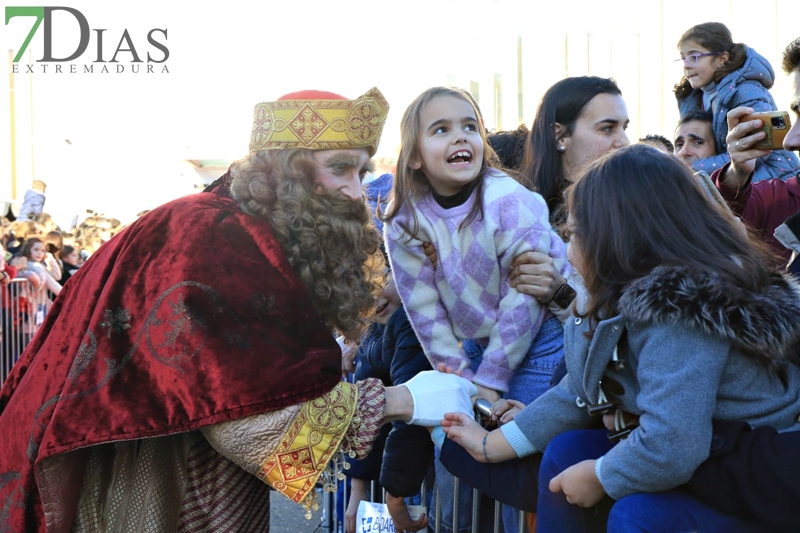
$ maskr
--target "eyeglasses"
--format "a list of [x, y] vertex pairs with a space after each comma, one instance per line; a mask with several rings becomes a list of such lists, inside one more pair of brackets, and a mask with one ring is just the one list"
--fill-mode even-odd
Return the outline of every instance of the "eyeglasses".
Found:
[[677, 62], [682, 61], [685, 66], [691, 68], [697, 66], [701, 57], [710, 56], [715, 56], [720, 55], [721, 52], [711, 52], [707, 53], [697, 53], [688, 55], [683, 58], [680, 58], [674, 61]]

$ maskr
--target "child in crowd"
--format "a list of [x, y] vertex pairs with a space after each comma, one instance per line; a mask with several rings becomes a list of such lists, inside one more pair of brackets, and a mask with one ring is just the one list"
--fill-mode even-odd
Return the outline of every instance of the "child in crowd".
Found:
[[[525, 251], [536, 250], [550, 255], [564, 274], [568, 271], [564, 244], [550, 226], [547, 208], [542, 198], [490, 165], [491, 148], [487, 146], [481, 115], [471, 96], [462, 90], [438, 87], [425, 91], [406, 110], [401, 123], [402, 144], [390, 203], [385, 214], [385, 231], [390, 261], [400, 295], [426, 354], [433, 364], [443, 363], [459, 369], [478, 386], [480, 396], [494, 402], [507, 392], [515, 370], [527, 356], [536, 356], [534, 338], [550, 313], [535, 300], [511, 288], [508, 281], [512, 258]], [[460, 344], [463, 339], [476, 339], [484, 348], [482, 363], [474, 373]], [[436, 267], [426, 256], [421, 245], [425, 242], [433, 243], [438, 255]], [[550, 376], [536, 386], [545, 392]]]
[[[368, 457], [362, 460], [351, 460], [347, 475], [352, 482], [344, 519], [346, 533], [352, 533], [356, 529], [355, 520], [359, 502], [369, 499], [369, 485], [371, 480], [381, 480], [376, 490], [386, 489], [386, 500], [397, 529], [412, 531], [426, 527], [428, 521], [424, 516], [415, 521], [411, 520], [404, 498], [416, 495], [433, 459], [433, 447], [426, 431], [403, 423], [384, 426]], [[355, 349], [357, 366], [353, 377], [357, 380], [373, 377], [380, 378], [386, 386], [403, 384], [420, 371], [432, 369], [409, 323], [390, 271], [387, 268], [385, 288], [376, 300], [374, 313], [370, 318], [371, 324]], [[363, 191], [377, 230], [383, 233], [383, 224], [378, 215], [385, 210], [393, 180], [392, 174], [384, 174], [364, 184]]]
[[[353, 531], [358, 502], [368, 498], [368, 480], [379, 478], [381, 486], [386, 490], [386, 501], [397, 529], [415, 531], [428, 525], [428, 519], [424, 516], [415, 521], [410, 518], [404, 498], [416, 495], [433, 461], [433, 448], [426, 428], [398, 422], [394, 424], [382, 447], [378, 441], [366, 459], [353, 462], [349, 474], [353, 479], [350, 500], [346, 514], [346, 532]], [[420, 372], [432, 369], [409, 322], [401, 302], [392, 274], [388, 273], [386, 287], [376, 301], [376, 310], [371, 318], [372, 324], [360, 343], [357, 368], [355, 374], [356, 381], [373, 377], [381, 379], [386, 386], [403, 384]]]
[[62, 234], [58, 231], [54, 230], [47, 233], [44, 239], [46, 254], [43, 263], [46, 269], [54, 279], [63, 285], [63, 265], [59, 257], [59, 252], [64, 246]]
[[[448, 437], [465, 448], [479, 462], [503, 461], [545, 450], [539, 474], [537, 531], [605, 531], [608, 516], [608, 531], [759, 531], [758, 527], [707, 508], [678, 487], [687, 482], [712, 449], [712, 420], [742, 420], [753, 426], [771, 426], [780, 431], [800, 431], [800, 369], [794, 364], [799, 333], [800, 289], [790, 277], [771, 271], [765, 252], [738, 229], [732, 215], [709, 200], [686, 168], [676, 159], [641, 144], [620, 149], [591, 166], [568, 192], [569, 259], [582, 275], [589, 294], [588, 310], [566, 324], [565, 351], [568, 373], [560, 384], [518, 413], [514, 420], [489, 434], [468, 416], [448, 413], [443, 424]], [[610, 441], [605, 430], [596, 430], [602, 414], [613, 415], [615, 407], [622, 416], [614, 416], [616, 439]]]
[[61, 283], [62, 285], [78, 270], [80, 261], [78, 250], [74, 247], [70, 245], [65, 245], [58, 254], [58, 256], [63, 266], [63, 270]]
[[[24, 267], [18, 269], [16, 277], [28, 279], [29, 283], [24, 284], [20, 289], [13, 306], [17, 310], [14, 318], [15, 326], [21, 331], [21, 341], [20, 348], [24, 348], [31, 339], [37, 330], [38, 326], [42, 324], [52, 302], [47, 296], [47, 291], [56, 296], [60, 293], [62, 287], [47, 271], [43, 263], [46, 254], [44, 242], [37, 237], [29, 237], [22, 244], [16, 256], [28, 259]], [[19, 355], [18, 351], [14, 355], [15, 362]]]
[[40, 180], [33, 180], [31, 187], [25, 193], [22, 206], [19, 213], [16, 218], [20, 221], [24, 221], [33, 220], [35, 216], [43, 211], [46, 198], [45, 194], [46, 190], [46, 183]]
[[42, 285], [55, 295], [59, 294], [62, 286], [49, 274], [44, 264], [46, 253], [45, 243], [39, 237], [30, 237], [24, 241], [17, 255], [27, 258], [27, 271], [34, 273], [39, 279]]
[[[730, 161], [726, 140], [728, 132], [727, 112], [741, 106], [753, 108], [755, 112], [775, 111], [778, 107], [769, 91], [775, 80], [774, 70], [768, 61], [754, 50], [741, 43], [734, 43], [729, 29], [722, 23], [710, 22], [693, 26], [682, 35], [678, 44], [684, 75], [674, 89], [681, 116], [697, 110], [712, 111], [714, 132], [718, 155], [695, 161], [692, 166], [695, 171], [703, 170], [710, 174]], [[784, 150], [775, 150], [757, 161], [753, 182], [771, 178], [787, 179], [795, 174], [800, 164], [800, 160], [794, 153]]]
[[[401, 297], [411, 323], [431, 364], [443, 363], [458, 369], [478, 386], [479, 396], [495, 403], [503, 394], [529, 403], [545, 391], [561, 355], [562, 324], [534, 298], [518, 292], [510, 286], [509, 275], [513, 258], [527, 251], [537, 251], [552, 257], [560, 273], [566, 277], [569, 271], [564, 244], [550, 226], [548, 208], [542, 197], [490, 165], [493, 153], [487, 142], [481, 114], [470, 94], [458, 89], [436, 87], [423, 92], [407, 109], [401, 121], [401, 146], [391, 200], [384, 217], [389, 258]], [[445, 469], [437, 467], [437, 484], [440, 494], [453, 488]], [[472, 339], [480, 347], [474, 365], [461, 343]], [[426, 257], [423, 245], [431, 242], [437, 253], [437, 265]], [[469, 516], [468, 495], [459, 499], [462, 517]]]
[[525, 145], [530, 134], [526, 124], [522, 124], [515, 130], [493, 132], [487, 135], [487, 141], [498, 158], [500, 165], [504, 170], [511, 171], [520, 171], [524, 160]]

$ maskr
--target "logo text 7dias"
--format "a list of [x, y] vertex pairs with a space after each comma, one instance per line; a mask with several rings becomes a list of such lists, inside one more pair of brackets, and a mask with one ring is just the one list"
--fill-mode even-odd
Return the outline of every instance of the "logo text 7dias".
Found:
[[[126, 27], [121, 32], [104, 28], [90, 28], [87, 18], [77, 9], [63, 6], [6, 6], [5, 11], [5, 25], [30, 23], [30, 29], [13, 60], [12, 73], [56, 74], [69, 73], [170, 73], [166, 63], [169, 57], [166, 28], [152, 28], [145, 35], [131, 34]], [[19, 63], [41, 25], [43, 33], [43, 56], [32, 63]], [[77, 23], [80, 35], [75, 47], [74, 22], [67, 20], [67, 16], [73, 17]], [[54, 57], [54, 41], [58, 46], [59, 54], [66, 57]], [[117, 42], [112, 54], [110, 46]], [[80, 58], [84, 59], [83, 63], [75, 63]], [[89, 49], [92, 40], [95, 46]]]

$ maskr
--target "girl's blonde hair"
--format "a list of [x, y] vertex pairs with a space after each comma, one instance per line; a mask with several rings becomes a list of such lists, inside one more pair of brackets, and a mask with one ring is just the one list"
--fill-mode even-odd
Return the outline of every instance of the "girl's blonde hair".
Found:
[[[469, 92], [459, 88], [433, 87], [420, 94], [408, 107], [404, 113], [401, 122], [401, 149], [398, 157], [397, 166], [388, 208], [386, 212], [380, 214], [384, 222], [388, 222], [397, 215], [404, 204], [412, 197], [419, 197], [430, 191], [430, 184], [422, 169], [413, 168], [412, 163], [420, 159], [419, 147], [421, 135], [421, 117], [426, 105], [435, 98], [441, 96], [451, 96], [463, 99], [472, 107], [479, 124], [479, 132], [484, 148], [484, 152], [479, 173], [474, 181], [477, 197], [474, 207], [462, 223], [462, 226], [467, 225], [478, 216], [482, 217], [483, 179], [489, 168], [496, 166], [496, 157], [487, 140], [486, 130], [483, 125], [483, 118], [477, 103]], [[411, 238], [415, 237], [418, 230], [418, 219], [414, 212], [412, 228], [404, 228]]]

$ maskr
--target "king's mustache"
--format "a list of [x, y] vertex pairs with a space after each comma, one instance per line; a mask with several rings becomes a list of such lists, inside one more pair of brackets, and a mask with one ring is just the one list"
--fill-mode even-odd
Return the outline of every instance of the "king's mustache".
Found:
[[370, 214], [366, 204], [363, 200], [357, 201], [347, 198], [336, 192], [319, 192], [315, 194], [319, 202], [327, 208], [326, 210], [334, 217], [363, 224], [367, 224], [370, 220]]

